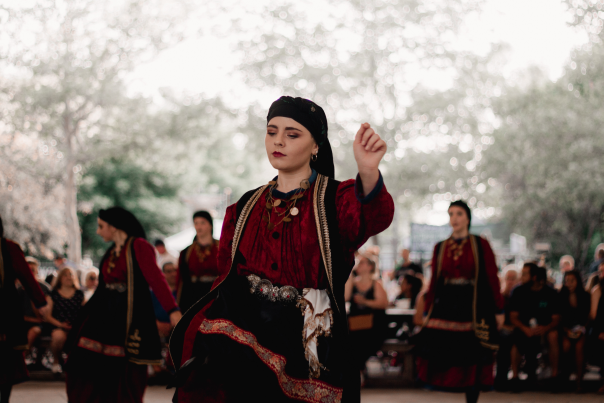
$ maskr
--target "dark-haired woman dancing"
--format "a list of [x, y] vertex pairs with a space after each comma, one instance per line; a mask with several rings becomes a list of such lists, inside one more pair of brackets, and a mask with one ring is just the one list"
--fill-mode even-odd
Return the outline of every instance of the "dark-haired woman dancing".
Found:
[[146, 386], [147, 374], [147, 365], [160, 364], [161, 346], [149, 288], [151, 288], [163, 307], [169, 314], [173, 327], [181, 316], [168, 284], [156, 263], [154, 247], [145, 240], [145, 232], [133, 214], [122, 208], [115, 207], [99, 212], [97, 233], [107, 242], [113, 242], [100, 263], [99, 286], [90, 300], [83, 308], [83, 313], [70, 332], [67, 344], [68, 356], [66, 367], [67, 393], [69, 402], [100, 402], [141, 403]]
[[480, 392], [493, 389], [493, 375], [494, 353], [498, 347], [498, 327], [503, 324], [503, 304], [494, 253], [487, 240], [470, 234], [471, 210], [464, 201], [454, 201], [448, 211], [453, 232], [450, 238], [436, 245], [432, 262], [433, 273], [430, 287], [425, 298], [425, 320], [421, 332], [416, 336], [417, 346], [419, 379], [429, 388], [433, 389], [465, 393], [467, 403], [476, 403]]
[[43, 292], [28, 266], [20, 246], [16, 243], [4, 237], [3, 223], [0, 216], [0, 403], [8, 403], [13, 385], [20, 383], [28, 379], [28, 373], [22, 352], [28, 348], [27, 330], [25, 326], [22, 302], [15, 285], [16, 280], [19, 280], [33, 302], [43, 316], [47, 314], [48, 309], [46, 299]]
[[268, 113], [265, 146], [270, 163], [278, 170], [278, 176], [266, 185], [245, 194], [238, 202], [227, 209], [219, 249], [219, 276], [211, 292], [195, 304], [185, 315], [174, 331], [170, 345], [172, 356], [178, 369], [175, 402], [203, 402], [249, 401], [251, 395], [267, 402], [295, 401], [320, 402], [360, 401], [360, 375], [349, 351], [344, 295], [344, 287], [354, 263], [354, 252], [370, 237], [386, 229], [392, 220], [394, 208], [392, 199], [384, 185], [378, 166], [386, 150], [386, 144], [367, 123], [361, 125], [353, 145], [359, 172], [357, 180], [335, 181], [331, 149], [327, 135], [327, 120], [322, 108], [309, 100], [284, 96], [273, 103]]

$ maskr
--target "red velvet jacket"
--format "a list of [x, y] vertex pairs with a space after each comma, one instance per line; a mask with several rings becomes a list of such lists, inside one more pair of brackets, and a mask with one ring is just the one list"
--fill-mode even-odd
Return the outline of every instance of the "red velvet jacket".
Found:
[[[268, 189], [261, 196], [249, 216], [246, 228], [239, 243], [239, 250], [245, 260], [245, 264], [238, 264], [237, 273], [241, 275], [255, 274], [277, 285], [289, 285], [299, 288], [315, 288], [324, 289], [328, 286], [325, 272], [320, 270], [321, 255], [312, 202], [312, 196], [315, 184], [313, 183], [296, 205], [301, 212], [288, 223], [281, 223], [269, 232], [267, 224], [261, 218], [267, 212], [265, 199]], [[361, 181], [349, 180], [340, 183], [336, 194], [337, 218], [341, 242], [345, 253], [349, 257], [371, 237], [385, 230], [391, 223], [394, 212], [394, 203], [381, 178], [371, 195], [363, 196]], [[231, 251], [236, 222], [236, 203], [227, 209], [222, 231], [218, 261], [220, 277], [215, 284], [219, 283], [227, 274], [231, 265]], [[279, 223], [282, 217], [277, 217], [277, 211], [282, 212], [283, 208], [272, 209], [271, 223]], [[279, 198], [277, 193], [275, 199]]]

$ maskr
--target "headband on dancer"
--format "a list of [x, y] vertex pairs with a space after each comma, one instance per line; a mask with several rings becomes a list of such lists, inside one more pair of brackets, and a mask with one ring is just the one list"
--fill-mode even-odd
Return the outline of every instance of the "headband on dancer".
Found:
[[116, 206], [105, 210], [101, 209], [99, 212], [99, 218], [118, 229], [123, 230], [129, 236], [147, 239], [146, 238], [146, 234], [142, 226], [136, 217], [126, 209]]
[[310, 162], [311, 168], [324, 175], [334, 179], [335, 171], [332, 152], [328, 136], [328, 126], [326, 116], [323, 109], [318, 105], [310, 100], [298, 97], [282, 96], [271, 105], [267, 117], [267, 125], [273, 117], [284, 117], [291, 118], [305, 127], [310, 133], [319, 147], [316, 160]]
[[464, 209], [467, 215], [469, 221], [468, 224], [468, 229], [470, 228], [471, 224], [472, 214], [471, 216], [471, 211], [469, 207], [465, 202], [461, 200], [457, 200], [457, 201], [452, 202], [449, 207], [450, 208], [454, 206], [460, 207], [460, 208]]

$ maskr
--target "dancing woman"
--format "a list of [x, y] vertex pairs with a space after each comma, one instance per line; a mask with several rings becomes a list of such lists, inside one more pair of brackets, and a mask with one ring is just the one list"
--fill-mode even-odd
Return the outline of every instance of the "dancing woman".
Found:
[[335, 181], [333, 159], [327, 133], [327, 120], [322, 108], [309, 100], [284, 96], [273, 103], [268, 113], [265, 146], [270, 163], [278, 170], [278, 176], [266, 185], [245, 194], [238, 202], [227, 209], [222, 231], [218, 261], [220, 274], [211, 291], [188, 311], [173, 333], [170, 346], [172, 357], [178, 368], [175, 401], [190, 402], [248, 401], [252, 394], [268, 402], [294, 401], [321, 402], [360, 401], [360, 377], [349, 353], [344, 297], [344, 287], [354, 263], [354, 252], [370, 237], [386, 229], [391, 222], [394, 210], [392, 198], [385, 188], [378, 166], [386, 150], [386, 144], [367, 123], [361, 125], [353, 145], [359, 172], [357, 180]]
[[211, 290], [212, 284], [218, 276], [218, 265], [217, 261], [219, 242], [213, 238], [213, 220], [211, 215], [206, 211], [197, 211], [193, 216], [193, 221], [196, 232], [196, 236], [192, 244], [180, 253], [178, 269], [178, 281], [177, 301], [181, 310], [185, 312], [196, 302]]
[[148, 365], [161, 363], [161, 346], [149, 288], [151, 288], [164, 309], [168, 312], [173, 326], [177, 323], [181, 316], [171, 291], [161, 271], [157, 266], [154, 249], [145, 239], [145, 231], [131, 212], [119, 207], [113, 207], [99, 212], [97, 233], [107, 242], [113, 242], [101, 261], [98, 289], [83, 309], [83, 313], [70, 332], [67, 344], [68, 356], [66, 367], [67, 393], [69, 402], [126, 402], [141, 403], [146, 386]]
[[454, 201], [448, 211], [453, 232], [450, 238], [436, 245], [432, 262], [433, 273], [429, 289], [426, 295], [424, 311], [426, 315], [423, 328], [417, 337], [418, 371], [420, 380], [429, 388], [457, 392], [465, 392], [467, 403], [476, 403], [480, 392], [492, 389], [494, 353], [497, 349], [498, 327], [503, 324], [503, 304], [494, 253], [486, 239], [469, 234], [471, 211], [464, 201]]
[[42, 316], [46, 315], [48, 310], [45, 296], [36, 279], [33, 275], [18, 244], [4, 237], [3, 224], [0, 216], [0, 365], [0, 403], [8, 403], [13, 385], [20, 383], [28, 379], [28, 374], [23, 353], [28, 347], [27, 329], [24, 322], [23, 304], [15, 285], [15, 281], [19, 280]]

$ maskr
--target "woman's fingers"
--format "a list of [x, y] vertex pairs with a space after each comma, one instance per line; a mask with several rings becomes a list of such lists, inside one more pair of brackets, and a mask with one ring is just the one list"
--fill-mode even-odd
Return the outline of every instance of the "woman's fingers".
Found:
[[365, 146], [365, 150], [370, 151], [372, 151], [375, 145], [381, 140], [378, 134], [374, 132], [371, 136], [367, 141]]
[[367, 123], [362, 123], [360, 127], [355, 136], [355, 142], [362, 144], [362, 141], [365, 131], [370, 128], [370, 125]]
[[380, 138], [373, 146], [371, 150], [372, 152], [376, 152], [387, 146], [386, 142], [382, 139]]

